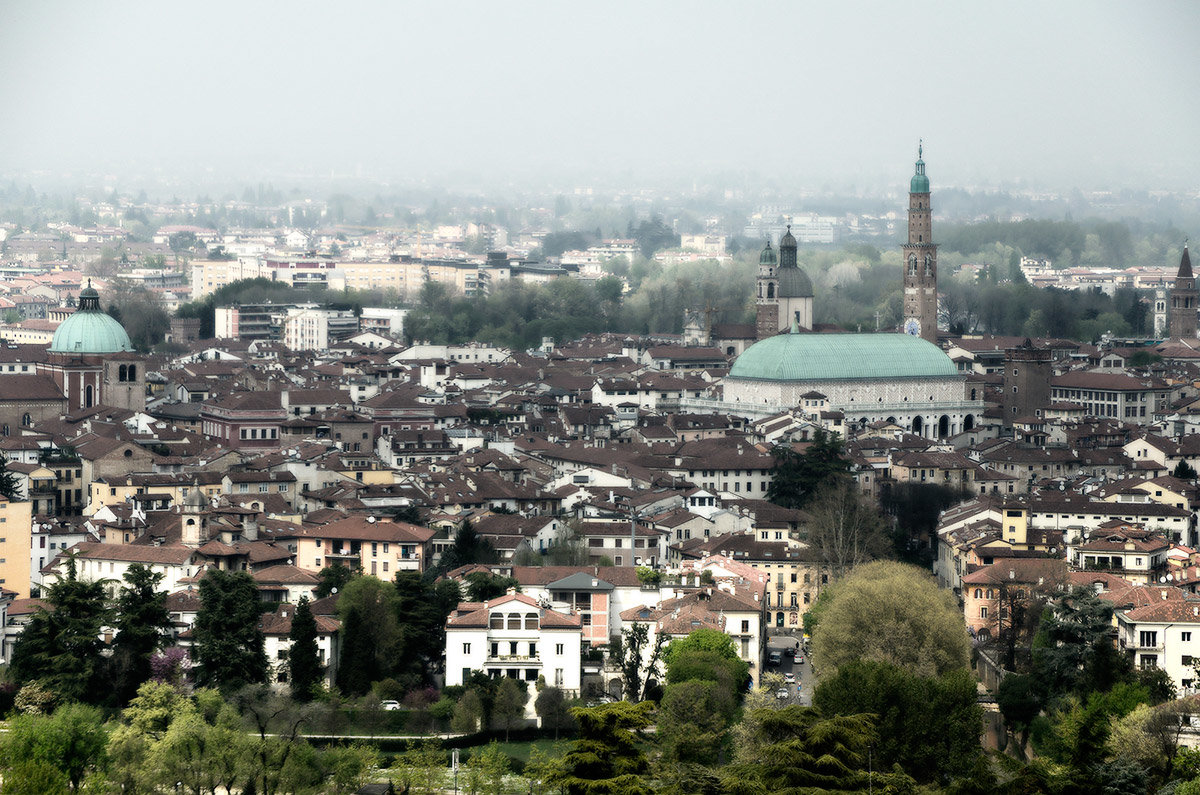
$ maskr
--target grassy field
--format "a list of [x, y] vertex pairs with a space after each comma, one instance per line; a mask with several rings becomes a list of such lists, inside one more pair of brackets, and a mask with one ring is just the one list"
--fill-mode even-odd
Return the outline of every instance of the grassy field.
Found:
[[[516, 742], [499, 742], [498, 745], [501, 751], [507, 755], [524, 763], [528, 761], [532, 748], [537, 747], [544, 753], [551, 756], [560, 756], [568, 749], [570, 741], [566, 740], [555, 741], [550, 739]], [[468, 755], [473, 755], [483, 750], [487, 744], [461, 749], [464, 762]]]

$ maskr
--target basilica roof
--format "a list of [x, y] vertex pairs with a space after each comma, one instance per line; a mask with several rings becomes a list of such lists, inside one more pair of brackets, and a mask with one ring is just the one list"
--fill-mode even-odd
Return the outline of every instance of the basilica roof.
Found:
[[728, 378], [737, 380], [798, 381], [867, 380], [894, 378], [937, 378], [959, 375], [955, 364], [939, 347], [918, 337], [895, 333], [821, 334], [793, 332], [774, 336], [752, 345], [734, 362]]

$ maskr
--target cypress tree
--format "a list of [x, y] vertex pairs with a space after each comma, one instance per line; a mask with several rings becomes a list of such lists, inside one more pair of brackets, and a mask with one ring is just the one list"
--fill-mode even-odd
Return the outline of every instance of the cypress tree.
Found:
[[302, 596], [297, 605], [289, 635], [291, 646], [288, 654], [292, 697], [299, 702], [312, 701], [314, 688], [321, 682], [323, 670], [319, 657], [317, 642], [317, 627], [306, 596]]

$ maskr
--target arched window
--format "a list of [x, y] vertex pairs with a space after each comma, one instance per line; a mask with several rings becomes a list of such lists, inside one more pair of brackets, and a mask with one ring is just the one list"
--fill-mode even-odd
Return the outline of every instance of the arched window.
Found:
[[917, 259], [915, 255], [911, 255], [909, 261], [909, 274], [915, 276], [917, 273]]
[[121, 382], [125, 382], [128, 377], [128, 370], [127, 365], [123, 364], [119, 366], [118, 373], [118, 380]]
[[32, 418], [30, 413], [25, 413], [22, 418], [22, 425], [27, 427], [32, 425]]
[[527, 630], [534, 630], [538, 629], [538, 615], [535, 613], [529, 613], [525, 615], [525, 624], [524, 628]]
[[490, 614], [489, 627], [492, 629], [503, 629], [504, 625], [504, 614], [498, 612]]
[[775, 298], [775, 287], [774, 283], [768, 283], [767, 288], [767, 298], [771, 299]]
[[975, 598], [977, 599], [982, 598], [982, 589], [978, 588], [976, 589], [975, 590]]
[[136, 373], [137, 367], [135, 364], [129, 364], [127, 374], [129, 381], [136, 381], [137, 377]]
[[517, 613], [509, 613], [507, 619], [507, 629], [512, 630], [520, 630], [522, 627], [521, 616]]
[[94, 402], [94, 387], [91, 385], [87, 385], [85, 392], [85, 407], [89, 407], [93, 406]]
[[990, 599], [994, 598], [994, 593], [992, 589], [987, 589], [986, 594], [986, 598]]
[[930, 276], [932, 271], [932, 258], [930, 255], [926, 255], [925, 260], [925, 265], [924, 272], [926, 276]]

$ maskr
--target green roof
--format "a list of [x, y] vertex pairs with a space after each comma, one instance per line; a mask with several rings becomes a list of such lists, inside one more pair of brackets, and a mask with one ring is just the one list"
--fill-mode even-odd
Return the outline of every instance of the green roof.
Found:
[[910, 182], [910, 193], [930, 193], [930, 183], [925, 171], [925, 164], [923, 160], [923, 146], [919, 145], [918, 159], [915, 165], [915, 172]]
[[886, 378], [913, 378], [953, 376], [958, 374], [957, 367], [939, 347], [921, 338], [899, 333], [849, 334], [790, 333], [777, 335], [752, 345], [734, 363], [728, 377], [733, 379], [783, 381], [867, 380]]
[[99, 296], [90, 285], [81, 291], [79, 309], [56, 329], [48, 351], [60, 353], [101, 354], [134, 350], [129, 337], [119, 322], [102, 311], [99, 306]]

